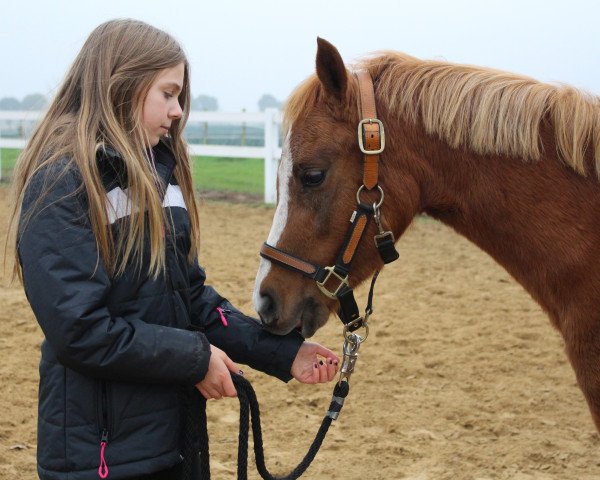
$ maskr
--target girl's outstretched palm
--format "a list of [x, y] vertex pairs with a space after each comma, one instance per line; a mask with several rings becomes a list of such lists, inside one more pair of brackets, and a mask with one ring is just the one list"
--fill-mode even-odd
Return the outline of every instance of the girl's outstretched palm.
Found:
[[291, 375], [300, 382], [308, 384], [323, 383], [331, 381], [336, 375], [338, 369], [339, 359], [332, 351], [316, 343], [308, 342], [304, 342], [301, 346], [293, 363], [291, 369]]

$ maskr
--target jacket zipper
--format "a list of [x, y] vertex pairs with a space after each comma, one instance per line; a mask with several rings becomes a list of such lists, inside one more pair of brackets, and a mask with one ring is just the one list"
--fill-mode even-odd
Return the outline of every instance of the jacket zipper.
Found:
[[225, 314], [227, 314], [231, 313], [231, 310], [224, 308], [220, 307], [216, 307], [216, 311], [219, 313], [220, 319], [224, 327], [228, 327], [228, 323], [227, 318]]
[[105, 450], [108, 444], [109, 437], [108, 400], [108, 388], [106, 382], [102, 380], [101, 385], [101, 397], [102, 419], [102, 427], [100, 443], [100, 462], [98, 470], [98, 474], [101, 479], [105, 479], [108, 477], [109, 471], [105, 458]]

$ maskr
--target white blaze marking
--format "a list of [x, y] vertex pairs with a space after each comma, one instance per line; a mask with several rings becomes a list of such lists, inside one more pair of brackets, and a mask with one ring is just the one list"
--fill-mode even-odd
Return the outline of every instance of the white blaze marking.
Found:
[[[267, 241], [271, 246], [276, 246], [287, 223], [289, 198], [289, 184], [292, 174], [293, 161], [289, 149], [290, 128], [282, 149], [282, 155], [278, 170], [278, 201], [271, 229]], [[270, 262], [261, 257], [253, 294], [253, 301], [255, 310], [259, 310], [261, 302], [260, 293], [260, 286], [270, 270], [271, 264]]]

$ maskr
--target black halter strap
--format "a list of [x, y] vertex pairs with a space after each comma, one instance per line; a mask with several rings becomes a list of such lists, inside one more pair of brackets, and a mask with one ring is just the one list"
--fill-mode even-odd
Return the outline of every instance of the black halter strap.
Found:
[[333, 266], [324, 267], [299, 258], [264, 242], [260, 252], [261, 256], [283, 267], [303, 275], [316, 281], [320, 291], [330, 298], [339, 300], [340, 308], [338, 314], [345, 325], [355, 322], [348, 328], [352, 331], [361, 327], [362, 323], [356, 321], [360, 318], [360, 312], [355, 299], [353, 291], [349, 284], [349, 272], [359, 244], [365, 233], [374, 214], [372, 207], [360, 203], [357, 209], [353, 212], [348, 230], [341, 249]]

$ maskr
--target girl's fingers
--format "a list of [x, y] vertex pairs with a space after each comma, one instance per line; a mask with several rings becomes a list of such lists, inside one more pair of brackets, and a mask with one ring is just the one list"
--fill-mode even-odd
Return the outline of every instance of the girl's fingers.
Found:
[[[223, 390], [223, 395], [229, 397], [233, 397], [237, 396], [237, 392], [233, 383], [230, 376], [224, 382], [223, 386], [222, 384]], [[236, 372], [240, 370], [238, 368], [238, 370]]]
[[334, 379], [337, 372], [337, 360], [331, 357], [329, 357], [323, 360], [320, 360], [318, 366], [319, 374], [318, 383], [325, 383], [330, 381]]
[[217, 391], [211, 388], [199, 388], [199, 389], [201, 393], [207, 400], [212, 399], [217, 399], [221, 398]]
[[330, 359], [330, 358], [334, 361], [338, 361], [339, 363], [339, 359], [335, 353], [327, 348], [319, 344], [317, 344], [317, 349], [316, 353], [321, 356], [325, 357], [326, 359]]
[[210, 388], [206, 390], [209, 394], [211, 399], [220, 399], [222, 398], [222, 394], [215, 388]]
[[199, 391], [202, 395], [204, 398], [208, 400], [210, 397], [206, 390], [205, 389], [201, 387], [197, 387]]
[[224, 385], [219, 386], [215, 385], [196, 385], [201, 394], [207, 399], [220, 399], [224, 396], [235, 396], [237, 392], [231, 381], [231, 387], [233, 390], [233, 395], [230, 394], [232, 390], [228, 390]]
[[320, 375], [320, 366], [318, 362], [314, 364], [314, 366], [311, 378], [309, 383], [314, 384], [319, 383]]
[[328, 358], [327, 360], [326, 358], [327, 368], [327, 377], [328, 381], [330, 381], [336, 376], [337, 370], [337, 362], [332, 359], [333, 358]]
[[241, 371], [238, 365], [234, 362], [228, 357], [226, 355], [223, 360], [229, 371], [233, 372], [234, 373], [239, 374]]
[[318, 367], [319, 373], [319, 383], [324, 383], [328, 381], [327, 377], [328, 373], [327, 370], [328, 368], [326, 362], [320, 359], [319, 364], [319, 369]]

